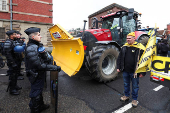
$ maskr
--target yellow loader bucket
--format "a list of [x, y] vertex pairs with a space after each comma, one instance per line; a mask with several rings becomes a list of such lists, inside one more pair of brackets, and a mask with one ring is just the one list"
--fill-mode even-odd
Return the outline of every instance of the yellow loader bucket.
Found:
[[73, 36], [71, 35], [59, 25], [55, 25], [49, 29], [50, 35], [51, 33], [52, 41], [51, 40], [53, 47], [52, 53], [53, 59], [56, 63], [59, 67], [60, 66], [63, 71], [70, 76], [72, 76], [76, 74], [80, 69], [83, 63], [84, 59], [84, 50], [83, 43], [80, 38], [73, 38]]

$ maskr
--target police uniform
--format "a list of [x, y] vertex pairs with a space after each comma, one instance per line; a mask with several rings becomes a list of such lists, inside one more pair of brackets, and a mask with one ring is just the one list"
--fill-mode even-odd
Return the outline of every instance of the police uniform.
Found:
[[[18, 71], [17, 69], [18, 78], [16, 79], [21, 80], [25, 79], [24, 78], [20, 76], [23, 76], [23, 74], [21, 74], [21, 68], [22, 56], [22, 52], [16, 52], [18, 53], [15, 52], [17, 59], [17, 65], [18, 69], [17, 67]], [[19, 39], [21, 38], [16, 38], [15, 42], [15, 46], [22, 46], [23, 45], [23, 41], [21, 40]], [[16, 33], [22, 35], [19, 31], [16, 31]]]
[[15, 36], [14, 39], [10, 39], [10, 36], [14, 34], [12, 33], [16, 33], [16, 31], [12, 30], [9, 31], [8, 31], [5, 33], [9, 36], [9, 40], [8, 38], [4, 43], [4, 47], [3, 49], [5, 50], [3, 50], [5, 54], [7, 61], [7, 65], [9, 69], [8, 71], [9, 79], [9, 90], [10, 94], [15, 95], [19, 95], [18, 89], [19, 90], [21, 89], [21, 87], [17, 86], [17, 76], [16, 72], [17, 68], [17, 59], [14, 52], [14, 48], [15, 46], [14, 44]]
[[[42, 49], [39, 49], [43, 47], [43, 46], [41, 43], [33, 39], [29, 38], [29, 40], [26, 47], [25, 52], [25, 63], [27, 75], [31, 84], [31, 90], [29, 96], [31, 99], [29, 104], [31, 111], [31, 113], [39, 113], [45, 109], [49, 108], [49, 105], [45, 105], [43, 101], [42, 91], [43, 91], [45, 76], [45, 72], [51, 70], [55, 70], [60, 71], [61, 69], [59, 66], [53, 65], [46, 62], [47, 58], [48, 59], [52, 60], [46, 56], [48, 56], [47, 54], [49, 53], [40, 50]], [[40, 32], [40, 28], [31, 27], [31, 28], [26, 29], [24, 32], [29, 36], [31, 33]]]

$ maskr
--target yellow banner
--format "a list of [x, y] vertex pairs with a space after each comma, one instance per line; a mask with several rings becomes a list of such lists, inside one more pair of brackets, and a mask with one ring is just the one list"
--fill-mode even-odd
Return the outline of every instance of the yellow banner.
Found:
[[144, 52], [143, 53], [139, 61], [139, 65], [135, 73], [146, 72], [146, 71], [150, 71], [151, 66], [152, 56], [156, 54], [156, 26], [152, 33], [150, 37]]
[[166, 79], [170, 80], [170, 58], [169, 57], [155, 56], [154, 55], [152, 62], [151, 75], [155, 75]]

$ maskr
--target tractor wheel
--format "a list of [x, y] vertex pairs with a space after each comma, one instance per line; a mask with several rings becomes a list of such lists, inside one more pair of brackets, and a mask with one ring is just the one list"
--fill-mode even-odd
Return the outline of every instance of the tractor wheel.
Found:
[[147, 44], [149, 39], [149, 36], [143, 35], [139, 37], [138, 42], [141, 43], [146, 47]]
[[101, 82], [105, 82], [103, 83], [109, 82], [114, 79], [115, 79], [115, 78], [118, 74], [116, 66], [116, 64], [119, 52], [118, 48], [117, 48], [113, 45], [98, 45], [100, 46], [93, 47], [91, 51], [89, 51], [89, 55], [87, 56], [86, 57], [86, 66], [92, 77], [93, 78], [98, 81]]

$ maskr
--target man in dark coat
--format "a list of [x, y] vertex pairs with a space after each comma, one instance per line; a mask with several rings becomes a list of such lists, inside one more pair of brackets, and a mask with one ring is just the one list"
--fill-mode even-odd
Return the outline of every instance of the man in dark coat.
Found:
[[164, 39], [160, 40], [157, 44], [157, 54], [158, 56], [162, 56], [167, 57], [168, 55], [169, 47], [168, 40], [167, 39]]
[[117, 60], [117, 71], [120, 72], [122, 71], [123, 73], [124, 87], [124, 91], [125, 95], [120, 98], [121, 101], [125, 101], [129, 100], [130, 92], [130, 81], [132, 81], [132, 105], [133, 107], [137, 107], [138, 103], [137, 99], [138, 95], [139, 85], [138, 87], [139, 81], [139, 77], [143, 77], [146, 73], [138, 73], [140, 74], [135, 73], [135, 72], [137, 68], [139, 59], [143, 52], [145, 48], [141, 43], [135, 42], [135, 34], [136, 33], [132, 32], [127, 35], [127, 43], [124, 44], [123, 47], [122, 47]]
[[16, 31], [12, 30], [8, 31], [5, 33], [8, 35], [9, 39], [8, 39], [4, 42], [4, 46], [3, 50], [5, 54], [7, 61], [7, 65], [9, 69], [7, 73], [8, 73], [9, 77], [9, 90], [10, 94], [15, 95], [19, 95], [18, 89], [19, 90], [22, 88], [18, 86], [17, 85], [17, 70], [16, 72], [17, 68], [17, 60], [14, 50], [15, 45], [14, 42], [16, 39]]
[[27, 75], [31, 84], [31, 89], [29, 97], [31, 98], [29, 105], [31, 110], [31, 113], [39, 113], [44, 110], [49, 108], [49, 105], [44, 104], [42, 93], [44, 85], [45, 73], [47, 71], [52, 71], [52, 70], [56, 71], [60, 71], [62, 69], [58, 66], [47, 63], [47, 60], [50, 60], [49, 63], [51, 60], [52, 59], [48, 57], [47, 58], [48, 54], [43, 48], [43, 44], [39, 43], [41, 42], [40, 28], [32, 27], [27, 29], [24, 32], [28, 35], [29, 39], [29, 40], [26, 47], [25, 52], [25, 63]]

